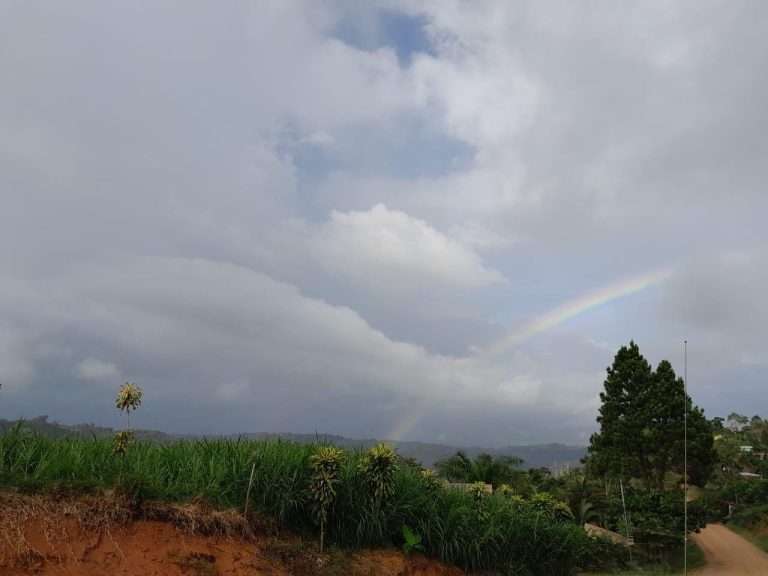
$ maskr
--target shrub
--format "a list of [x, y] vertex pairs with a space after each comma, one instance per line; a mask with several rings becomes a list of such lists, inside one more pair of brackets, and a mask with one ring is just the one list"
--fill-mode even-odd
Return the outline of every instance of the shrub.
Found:
[[323, 446], [311, 457], [312, 467], [312, 474], [310, 486], [310, 492], [312, 496], [312, 517], [314, 522], [320, 526], [320, 552], [323, 553], [324, 545], [325, 528], [330, 510], [333, 505], [336, 494], [335, 486], [338, 482], [338, 475], [340, 470], [343, 453], [337, 448], [330, 446]]
[[370, 492], [377, 504], [379, 504], [392, 495], [394, 489], [393, 482], [396, 465], [397, 455], [393, 449], [387, 444], [380, 444], [371, 448], [363, 457], [360, 463], [360, 469], [369, 487]]

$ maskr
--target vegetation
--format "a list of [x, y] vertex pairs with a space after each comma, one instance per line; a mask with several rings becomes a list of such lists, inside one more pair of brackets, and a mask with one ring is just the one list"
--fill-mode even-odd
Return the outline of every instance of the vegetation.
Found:
[[409, 554], [415, 550], [423, 550], [423, 546], [421, 544], [422, 537], [420, 535], [413, 533], [411, 529], [407, 525], [403, 525], [403, 535], [405, 542], [402, 547], [404, 553]]
[[[690, 483], [703, 486], [711, 474], [716, 457], [713, 447], [713, 432], [701, 409], [692, 405], [691, 399], [685, 393], [682, 379], [677, 378], [671, 364], [664, 359], [654, 372], [635, 343], [631, 343], [619, 350], [612, 366], [608, 368], [604, 391], [599, 395], [602, 403], [597, 420], [600, 425], [600, 432], [591, 436], [589, 464], [595, 476], [608, 476], [626, 481], [637, 478], [648, 492], [664, 492], [669, 473], [688, 474]], [[688, 470], [683, 470], [684, 414], [687, 414], [688, 438]]]
[[[713, 426], [685, 393], [684, 382], [676, 376], [670, 363], [663, 359], [654, 371], [633, 342], [618, 351], [612, 365], [607, 370], [598, 418], [601, 430], [590, 439], [589, 455], [584, 461], [586, 473], [566, 484], [573, 513], [581, 520], [593, 519], [604, 527], [632, 538], [638, 551], [653, 562], [670, 566], [681, 551], [684, 537], [684, 480], [703, 488], [712, 476], [717, 458], [714, 448]], [[710, 503], [706, 498], [688, 504], [688, 531], [694, 531], [704, 526], [711, 515]], [[686, 417], [688, 429], [688, 468], [684, 467], [684, 428]]]
[[468, 483], [481, 482], [497, 486], [504, 484], [515, 485], [520, 489], [530, 487], [530, 483], [524, 473], [515, 468], [523, 462], [518, 457], [504, 456], [494, 457], [484, 452], [472, 459], [463, 451], [459, 449], [456, 454], [446, 459], [440, 460], [435, 463], [437, 474], [449, 482], [462, 483]]
[[396, 466], [397, 456], [394, 450], [387, 444], [381, 444], [371, 448], [363, 457], [360, 464], [360, 469], [369, 487], [372, 496], [377, 505], [381, 505], [382, 501], [391, 497], [394, 492], [394, 477]]
[[[111, 490], [119, 486], [121, 461], [125, 471], [124, 489], [137, 495], [136, 501], [185, 502], [201, 498], [221, 508], [243, 509], [250, 476], [253, 469], [251, 500], [260, 517], [271, 519], [275, 526], [309, 536], [314, 533], [312, 480], [327, 458], [312, 458], [329, 452], [319, 445], [303, 445], [278, 440], [259, 442], [241, 440], [181, 441], [167, 446], [137, 441], [121, 460], [113, 457], [110, 439], [51, 439], [29, 434], [18, 426], [0, 435], [0, 487], [25, 491], [64, 490], [89, 491]], [[409, 466], [394, 467], [391, 493], [377, 508], [372, 501], [371, 484], [362, 471], [365, 453], [340, 451], [340, 466], [331, 466], [334, 476], [332, 505], [326, 507], [324, 539], [337, 545], [348, 547], [402, 545], [404, 524], [420, 537], [425, 553], [470, 570], [500, 570], [506, 573], [568, 575], [577, 568], [613, 569], [627, 562], [623, 548], [589, 536], [571, 521], [544, 513], [526, 501], [522, 502], [487, 493], [478, 504], [467, 490], [448, 488]]]
[[733, 529], [747, 538], [759, 547], [768, 552], [768, 502], [738, 510], [734, 513], [731, 525]]
[[768, 478], [768, 461], [765, 456], [768, 451], [768, 422], [756, 414], [752, 418], [733, 412], [725, 418], [716, 417], [711, 422], [715, 435], [715, 447], [718, 460], [712, 480], [700, 499], [707, 503], [710, 519], [718, 520], [733, 509], [731, 527], [768, 552]]
[[[245, 439], [183, 440], [170, 444], [126, 440], [119, 459], [113, 458], [109, 439], [50, 439], [23, 431], [21, 423], [0, 436], [0, 486], [26, 491], [56, 490], [97, 491], [114, 490], [136, 503], [206, 501], [220, 508], [240, 510], [246, 522], [272, 522], [275, 527], [313, 538], [318, 528], [321, 554], [327, 543], [348, 548], [395, 545], [408, 552], [418, 550], [469, 570], [496, 570], [509, 574], [573, 574], [576, 569], [613, 570], [627, 566], [627, 551], [622, 546], [588, 536], [581, 526], [590, 522], [631, 537], [641, 560], [672, 567], [682, 554], [684, 481], [707, 488], [689, 505], [688, 528], [693, 532], [721, 512], [725, 501], [756, 507], [740, 514], [739, 526], [756, 526], [763, 520], [768, 499], [768, 480], [745, 480], [739, 472], [760, 470], [768, 436], [768, 423], [756, 416], [750, 420], [738, 414], [709, 422], [687, 396], [669, 361], [662, 361], [654, 371], [633, 342], [620, 349], [608, 370], [598, 420], [600, 431], [592, 437], [584, 467], [553, 475], [548, 468], [521, 469], [522, 459], [505, 455], [456, 453], [435, 463], [435, 470], [422, 469], [415, 458], [399, 456], [387, 443], [349, 451], [323, 443], [300, 444], [278, 439], [255, 441]], [[118, 407], [129, 415], [141, 404], [141, 389], [126, 383], [118, 397]], [[682, 465], [684, 412], [689, 424], [689, 468]], [[744, 450], [747, 441], [756, 451]], [[129, 418], [124, 433], [131, 433]]]
[[142, 391], [139, 387], [132, 383], [127, 383], [119, 388], [116, 401], [116, 406], [121, 412], [125, 411], [127, 419], [125, 428], [115, 434], [114, 447], [113, 452], [118, 456], [124, 456], [127, 451], [130, 444], [134, 441], [135, 437], [134, 433], [130, 427], [130, 414], [131, 410], [135, 410], [141, 405]]
[[[343, 453], [337, 448], [330, 446], [323, 446], [310, 459], [312, 463], [312, 475], [310, 483], [310, 492], [312, 496], [312, 520], [320, 526], [320, 553], [323, 553], [325, 529], [328, 517], [336, 497], [335, 486], [338, 482], [338, 476], [341, 466]], [[256, 467], [251, 467], [253, 472]]]

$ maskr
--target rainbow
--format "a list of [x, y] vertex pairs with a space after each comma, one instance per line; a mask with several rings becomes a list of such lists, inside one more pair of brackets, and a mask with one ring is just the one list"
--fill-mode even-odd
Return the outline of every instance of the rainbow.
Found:
[[395, 441], [403, 440], [408, 433], [424, 416], [434, 405], [432, 397], [424, 397], [413, 401], [402, 417], [397, 421], [387, 436], [388, 439]]
[[[639, 276], [635, 276], [584, 294], [532, 320], [482, 349], [479, 350], [467, 360], [480, 362], [494, 356], [507, 349], [518, 345], [533, 338], [542, 333], [575, 317], [617, 300], [640, 292], [648, 288], [659, 285], [671, 277], [672, 271], [668, 269], [661, 269]], [[428, 396], [415, 400], [407, 411], [394, 425], [387, 437], [395, 441], [402, 440], [406, 435], [424, 416], [434, 405], [436, 399]]]
[[474, 358], [481, 358], [495, 355], [506, 349], [520, 344], [540, 334], [577, 316], [619, 299], [632, 295], [662, 283], [670, 277], [672, 273], [670, 269], [663, 269], [627, 279], [585, 294], [558, 307], [536, 318], [477, 352]]

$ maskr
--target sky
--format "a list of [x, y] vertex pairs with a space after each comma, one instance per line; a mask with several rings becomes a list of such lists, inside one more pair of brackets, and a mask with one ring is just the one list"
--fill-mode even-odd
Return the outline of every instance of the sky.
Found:
[[0, 0], [0, 418], [47, 416], [58, 421], [121, 425], [113, 400], [118, 385], [133, 380], [145, 393], [132, 425], [184, 433], [309, 432], [488, 446], [552, 442], [585, 445], [593, 432], [605, 373], [619, 347], [634, 339], [653, 366], [667, 358], [681, 375], [688, 340], [688, 391], [709, 417], [735, 412], [767, 416], [768, 236], [768, 106], [768, 3], [755, 1], [647, 1], [374, 0], [198, 1]]

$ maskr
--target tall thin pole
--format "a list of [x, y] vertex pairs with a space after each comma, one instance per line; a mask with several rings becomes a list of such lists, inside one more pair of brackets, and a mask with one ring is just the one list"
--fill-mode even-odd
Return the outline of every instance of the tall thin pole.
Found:
[[629, 547], [629, 551], [630, 563], [632, 562], [632, 551], [631, 547], [632, 543], [630, 539], [629, 527], [625, 501], [623, 486], [623, 481], [620, 477], [620, 486], [622, 502], [624, 516], [625, 526], [625, 531], [627, 543]]
[[687, 417], [688, 413], [687, 406], [687, 340], [684, 343], [684, 574], [687, 576], [687, 552], [688, 530], [687, 505], [688, 488], [687, 447]]

